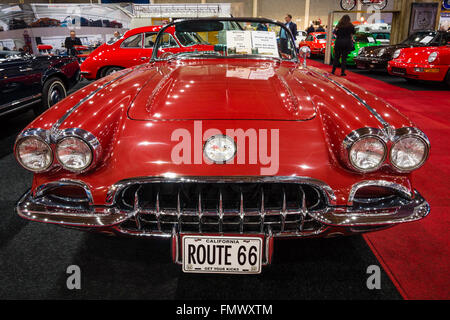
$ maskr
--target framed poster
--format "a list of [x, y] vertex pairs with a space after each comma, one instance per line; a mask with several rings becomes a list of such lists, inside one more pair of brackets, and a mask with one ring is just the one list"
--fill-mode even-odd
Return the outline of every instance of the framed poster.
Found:
[[432, 3], [412, 3], [411, 12], [410, 24], [409, 31], [409, 35], [415, 32], [423, 30], [435, 30], [437, 14], [438, 10], [439, 3], [436, 2]]

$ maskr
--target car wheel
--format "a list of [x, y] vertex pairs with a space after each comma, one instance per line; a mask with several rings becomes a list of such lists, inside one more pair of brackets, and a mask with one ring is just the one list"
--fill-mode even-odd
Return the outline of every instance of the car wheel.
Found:
[[47, 80], [44, 84], [42, 94], [42, 101], [40, 105], [34, 109], [35, 113], [38, 115], [45, 111], [55, 104], [64, 99], [67, 95], [66, 87], [64, 83], [59, 77], [54, 77]]
[[447, 73], [446, 80], [445, 78], [445, 82], [449, 88], [450, 86], [450, 67]]
[[354, 8], [355, 8], [356, 4], [357, 4], [356, 0], [340, 0], [340, 5], [343, 10], [350, 11]]
[[120, 67], [107, 67], [103, 69], [102, 74], [101, 76], [104, 77], [114, 73], [118, 71], [124, 69]]

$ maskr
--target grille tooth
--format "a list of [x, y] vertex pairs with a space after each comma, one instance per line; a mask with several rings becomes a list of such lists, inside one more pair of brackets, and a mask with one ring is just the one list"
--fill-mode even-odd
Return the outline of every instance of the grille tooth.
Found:
[[[296, 183], [201, 183], [167, 182], [153, 183], [149, 182], [140, 184], [132, 184], [121, 190], [117, 203], [121, 204], [136, 213], [131, 220], [134, 224], [136, 229], [150, 232], [171, 233], [174, 227], [179, 232], [185, 232], [206, 233], [210, 232], [227, 233], [265, 233], [271, 230], [275, 233], [300, 232], [318, 227], [307, 213], [312, 210], [322, 210], [327, 204], [324, 192], [315, 186]], [[127, 221], [126, 226], [128, 229], [131, 223]]]

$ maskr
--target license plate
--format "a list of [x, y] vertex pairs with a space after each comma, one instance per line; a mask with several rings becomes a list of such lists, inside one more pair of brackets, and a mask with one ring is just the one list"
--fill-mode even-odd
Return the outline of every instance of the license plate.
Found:
[[206, 236], [189, 236], [187, 235], [182, 237], [183, 259], [183, 272], [198, 273], [256, 274], [261, 272], [262, 250], [262, 238], [256, 237]]

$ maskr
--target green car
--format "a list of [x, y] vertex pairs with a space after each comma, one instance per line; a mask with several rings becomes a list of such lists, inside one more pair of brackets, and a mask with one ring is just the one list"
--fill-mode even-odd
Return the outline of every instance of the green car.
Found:
[[[358, 54], [360, 49], [364, 47], [371, 46], [378, 46], [382, 44], [378, 41], [374, 39], [376, 38], [370, 33], [359, 32], [354, 35], [354, 44], [355, 50], [351, 51], [348, 56], [347, 59], [347, 65], [356, 65], [354, 59]], [[332, 55], [332, 59], [334, 59], [334, 45], [333, 45], [331, 53]]]

